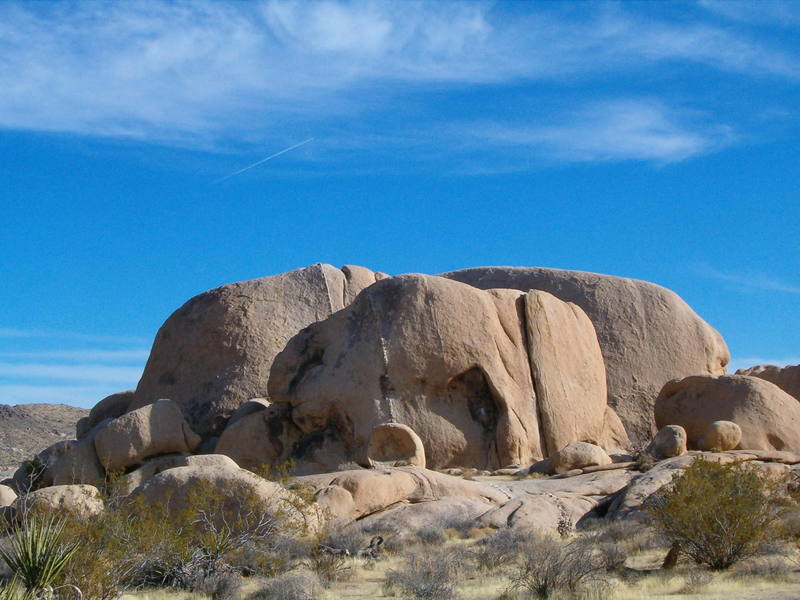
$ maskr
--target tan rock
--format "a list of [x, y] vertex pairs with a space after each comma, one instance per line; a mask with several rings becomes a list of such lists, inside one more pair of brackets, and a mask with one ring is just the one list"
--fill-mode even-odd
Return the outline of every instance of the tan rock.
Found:
[[[215, 453], [229, 456], [241, 467], [255, 471], [260, 471], [272, 465], [281, 465], [289, 459], [291, 452], [301, 436], [301, 432], [290, 420], [290, 405], [283, 403], [274, 403], [262, 410], [248, 414], [228, 425], [222, 433], [215, 447]], [[336, 464], [324, 464], [333, 470]], [[311, 449], [308, 454], [315, 455]], [[321, 470], [327, 470], [321, 466]]]
[[619, 415], [631, 439], [644, 444], [657, 432], [653, 420], [653, 399], [668, 380], [695, 374], [723, 374], [729, 358], [727, 347], [719, 334], [699, 317], [687, 304], [671, 291], [650, 283], [629, 279], [576, 271], [527, 267], [482, 267], [446, 273], [442, 276], [472, 285], [481, 289], [508, 288], [526, 291], [533, 289], [546, 291], [566, 302], [571, 302], [581, 307], [593, 323], [605, 361], [609, 404]]
[[[358, 519], [383, 510], [398, 503], [407, 502], [430, 502], [455, 497], [484, 502], [487, 506], [505, 502], [508, 498], [507, 494], [487, 485], [416, 467], [398, 467], [394, 468], [364, 469], [298, 477], [297, 484], [312, 486], [320, 496], [326, 498], [324, 505], [331, 517], [341, 519]], [[337, 487], [348, 492], [352, 501], [339, 491], [333, 492], [330, 487]]]
[[603, 449], [596, 445], [584, 442], [572, 442], [550, 456], [552, 467], [555, 473], [566, 473], [574, 469], [579, 469], [586, 467], [600, 465], [608, 465], [612, 463], [611, 459]]
[[547, 292], [532, 290], [525, 297], [528, 350], [535, 389], [538, 415], [543, 436], [541, 443], [543, 455], [548, 456], [574, 441], [583, 441], [617, 447], [618, 440], [605, 440], [606, 430], [615, 426], [606, 423], [607, 399], [606, 376], [603, 358], [593, 325], [584, 312], [575, 304], [563, 302]]
[[107, 396], [97, 403], [91, 410], [87, 418], [80, 420], [77, 429], [77, 438], [82, 439], [93, 428], [106, 419], [114, 419], [126, 413], [129, 409], [134, 400], [134, 391], [130, 390]]
[[105, 471], [99, 460], [95, 447], [95, 439], [99, 431], [111, 422], [110, 418], [98, 423], [64, 454], [58, 460], [51, 469], [54, 485], [87, 484], [101, 489], [105, 480]]
[[384, 423], [375, 428], [370, 437], [367, 450], [368, 458], [371, 464], [376, 464], [382, 466], [415, 466], [424, 468], [426, 464], [424, 447], [418, 435], [408, 426], [396, 423]]
[[271, 404], [269, 400], [265, 398], [253, 398], [240, 405], [234, 412], [227, 423], [226, 428], [232, 425], [243, 418], [249, 415], [269, 408]]
[[686, 453], [687, 449], [687, 435], [685, 429], [678, 425], [666, 425], [661, 428], [646, 449], [645, 452], [657, 459], [662, 459], [680, 456]]
[[220, 523], [241, 517], [248, 513], [263, 513], [271, 515], [282, 522], [302, 530], [316, 531], [319, 525], [319, 515], [317, 509], [305, 507], [301, 500], [278, 484], [264, 479], [244, 469], [221, 466], [198, 465], [172, 468], [161, 472], [150, 478], [133, 492], [130, 499], [143, 498], [146, 506], [161, 505], [175, 512], [213, 508], [212, 518]]
[[365, 268], [349, 267], [350, 278], [342, 271], [329, 265], [317, 264], [280, 275], [225, 285], [194, 297], [169, 317], [158, 332], [131, 409], [149, 404], [160, 398], [170, 398], [179, 404], [192, 428], [204, 438], [219, 434], [230, 416], [247, 399], [266, 396], [270, 366], [275, 356], [298, 331], [344, 307], [345, 301], [370, 282]]
[[709, 376], [693, 376], [670, 382], [664, 386], [655, 403], [655, 417], [658, 425], [679, 424], [686, 429], [689, 448], [699, 448], [699, 442], [706, 434], [710, 425], [716, 421], [732, 421], [741, 428], [742, 435], [738, 447], [747, 450], [777, 450], [800, 451], [800, 403], [773, 384], [756, 377], [734, 375], [717, 377]]
[[61, 457], [69, 451], [75, 444], [76, 440], [62, 440], [52, 444], [38, 453], [31, 462], [27, 462], [19, 467], [12, 476], [13, 486], [18, 493], [26, 493], [36, 486], [45, 487], [53, 484], [53, 467]]
[[[596, 345], [590, 323], [574, 308], [543, 294], [526, 295], [512, 290], [481, 290], [442, 278], [422, 275], [405, 275], [377, 282], [361, 293], [349, 307], [297, 334], [273, 362], [269, 388], [271, 400], [291, 404], [291, 418], [303, 434], [296, 446], [314, 449], [323, 439], [329, 446], [328, 457], [342, 451], [337, 462], [361, 461], [374, 427], [387, 422], [406, 424], [420, 437], [428, 466], [433, 468], [466, 467], [493, 469], [512, 464], [528, 464], [548, 450], [548, 440], [581, 439], [600, 442], [613, 427], [604, 403], [602, 364]], [[531, 379], [531, 358], [542, 363], [536, 374], [544, 381], [541, 404], [537, 395], [539, 382]], [[528, 338], [543, 346], [529, 354]], [[563, 360], [580, 362], [580, 369], [563, 365]], [[530, 321], [537, 330], [533, 336], [525, 328]], [[553, 340], [557, 336], [572, 341], [563, 343]], [[306, 460], [302, 453], [293, 453], [301, 462]], [[566, 394], [574, 394], [569, 405]]]
[[703, 450], [725, 451], [736, 449], [741, 440], [742, 434], [741, 428], [736, 423], [729, 421], [715, 421], [709, 425], [704, 436], [697, 443], [698, 449]]
[[800, 365], [781, 367], [773, 365], [760, 365], [746, 369], [740, 369], [736, 371], [736, 375], [745, 375], [757, 377], [767, 380], [776, 385], [799, 401], [800, 399]]
[[18, 514], [28, 511], [40, 512], [62, 511], [71, 513], [82, 518], [89, 518], [104, 512], [104, 502], [98, 489], [90, 485], [58, 485], [40, 489], [18, 498], [13, 505]]
[[235, 470], [239, 467], [233, 460], [226, 456], [215, 454], [198, 455], [178, 454], [157, 457], [147, 460], [137, 469], [123, 476], [116, 491], [121, 495], [129, 495], [151, 478], [160, 473], [169, 469], [187, 466], [202, 467], [219, 467]]
[[5, 485], [0, 485], [0, 507], [11, 506], [17, 498], [16, 492], [10, 487]]
[[96, 452], [100, 462], [107, 471], [117, 471], [140, 463], [146, 458], [160, 454], [190, 452], [199, 445], [200, 439], [191, 429], [184, 419], [178, 404], [170, 400], [160, 400], [152, 404], [132, 411], [112, 421], [98, 432], [94, 440]]

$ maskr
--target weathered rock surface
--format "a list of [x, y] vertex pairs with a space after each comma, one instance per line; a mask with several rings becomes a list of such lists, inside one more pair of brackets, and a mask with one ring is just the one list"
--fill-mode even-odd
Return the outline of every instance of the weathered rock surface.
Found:
[[269, 408], [271, 404], [269, 400], [265, 398], [255, 398], [246, 401], [237, 408], [231, 416], [225, 427], [229, 427], [238, 421], [251, 414], [259, 412]]
[[52, 444], [35, 455], [32, 461], [27, 464], [23, 463], [13, 474], [13, 485], [18, 493], [26, 492], [37, 486], [48, 486], [53, 484], [53, 467], [75, 444], [75, 440], [62, 440]]
[[[283, 463], [291, 458], [291, 454], [302, 435], [300, 431], [290, 419], [290, 405], [283, 403], [273, 403], [267, 407], [246, 415], [227, 426], [217, 442], [214, 453], [230, 456], [239, 466], [252, 470], [259, 470], [265, 467]], [[315, 461], [317, 454], [312, 447], [305, 452], [304, 462], [311, 465], [299, 465], [299, 472], [319, 472], [327, 470], [335, 470], [339, 463], [336, 457], [331, 457], [319, 452], [320, 464]]]
[[686, 431], [690, 448], [699, 448], [699, 442], [706, 434], [710, 425], [716, 421], [732, 421], [740, 427], [742, 433], [739, 448], [746, 450], [781, 450], [800, 451], [800, 403], [772, 383], [755, 377], [734, 375], [717, 377], [709, 376], [693, 376], [667, 383], [662, 390], [655, 403], [655, 418], [658, 425], [675, 424], [683, 426]]
[[578, 440], [602, 444], [617, 449], [628, 441], [623, 432], [617, 435], [618, 439], [607, 439], [615, 427], [607, 419], [607, 401], [606, 376], [603, 358], [594, 328], [586, 313], [575, 304], [563, 302], [549, 293], [533, 290], [525, 296], [525, 317], [528, 351], [535, 390], [539, 428], [542, 433], [541, 448], [543, 456], [549, 456], [571, 442]]
[[736, 371], [736, 375], [744, 375], [758, 377], [766, 380], [776, 385], [790, 395], [800, 401], [800, 365], [781, 367], [770, 365], [760, 365], [746, 369], [740, 369]]
[[[409, 426], [421, 438], [429, 467], [468, 466], [485, 469], [529, 463], [542, 456], [557, 439], [586, 440], [605, 444], [604, 436], [610, 429], [600, 374], [602, 363], [589, 322], [574, 308], [539, 292], [532, 294], [528, 308], [526, 295], [512, 290], [484, 291], [439, 277], [408, 274], [378, 282], [356, 298], [351, 306], [298, 334], [274, 360], [269, 388], [272, 401], [290, 403], [293, 423], [304, 433], [297, 445], [316, 450], [327, 444], [326, 455], [363, 463], [369, 438], [375, 426], [391, 421]], [[538, 381], [531, 380], [531, 358], [541, 362], [534, 372], [544, 381], [541, 404], [537, 395]], [[529, 357], [527, 322], [534, 322], [533, 344], [541, 345]], [[582, 368], [567, 367], [561, 362], [576, 361]], [[572, 381], [560, 384], [559, 379], [570, 377]]]
[[199, 445], [200, 439], [191, 429], [185, 420], [178, 404], [170, 400], [160, 400], [154, 403], [132, 411], [112, 421], [97, 432], [94, 441], [96, 452], [100, 462], [107, 471], [121, 470], [140, 463], [147, 458], [159, 454], [191, 452]]
[[130, 390], [110, 395], [104, 398], [93, 407], [88, 416], [80, 420], [76, 427], [76, 438], [81, 439], [100, 423], [108, 419], [114, 419], [123, 415], [128, 411], [134, 400], [134, 391]]
[[481, 267], [446, 273], [441, 276], [469, 284], [481, 289], [508, 288], [526, 291], [533, 289], [547, 291], [563, 301], [574, 303], [583, 309], [594, 325], [605, 362], [609, 404], [618, 414], [632, 440], [643, 443], [651, 439], [656, 430], [653, 420], [653, 401], [665, 383], [672, 379], [695, 374], [724, 374], [729, 352], [721, 336], [705, 322], [675, 293], [654, 284], [630, 279], [584, 272], [539, 268], [509, 267]]
[[371, 465], [382, 466], [415, 466], [424, 468], [426, 464], [425, 453], [422, 442], [418, 435], [408, 426], [396, 423], [384, 423], [374, 429], [370, 437], [367, 450], [368, 458]]
[[659, 460], [684, 455], [687, 450], [687, 435], [685, 429], [678, 425], [666, 425], [661, 428], [645, 450], [646, 453]]
[[149, 478], [131, 494], [131, 498], [143, 497], [146, 506], [158, 505], [167, 507], [168, 511], [180, 512], [189, 509], [214, 509], [211, 517], [221, 523], [225, 520], [234, 519], [253, 511], [264, 511], [297, 528], [315, 530], [319, 525], [319, 516], [315, 508], [304, 510], [303, 504], [298, 498], [278, 484], [264, 479], [246, 470], [237, 467], [223, 466], [195, 465], [172, 468], [161, 472]]
[[394, 468], [364, 469], [298, 477], [297, 483], [313, 486], [317, 493], [317, 501], [328, 510], [330, 516], [340, 520], [349, 521], [382, 511], [399, 503], [416, 503], [437, 501], [446, 498], [457, 498], [483, 502], [487, 509], [508, 499], [508, 495], [491, 486], [416, 467], [398, 467]]
[[318, 264], [279, 275], [225, 285], [194, 297], [169, 317], [159, 330], [130, 409], [149, 404], [160, 398], [171, 398], [180, 405], [192, 428], [204, 438], [218, 434], [231, 414], [247, 399], [267, 396], [267, 384], [273, 359], [296, 333], [310, 324], [325, 318], [339, 310], [364, 287], [385, 276], [359, 267], [346, 267], [344, 271], [325, 264]]
[[697, 441], [698, 449], [705, 450], [725, 451], [736, 449], [741, 440], [742, 434], [741, 428], [735, 423], [730, 421], [715, 421], [709, 425], [704, 436]]
[[161, 456], [147, 460], [141, 467], [127, 474], [121, 479], [117, 492], [121, 495], [129, 495], [151, 478], [164, 471], [175, 468], [188, 466], [195, 467], [205, 467], [226, 468], [232, 470], [238, 470], [238, 465], [227, 456], [215, 454], [198, 455], [178, 454]]
[[97, 424], [79, 440], [74, 443], [55, 463], [51, 469], [53, 484], [58, 485], [87, 484], [99, 488], [103, 486], [105, 478], [105, 470], [99, 460], [95, 446], [95, 439], [99, 431], [105, 426], [111, 423], [111, 419], [105, 419]]
[[555, 473], [566, 473], [572, 470], [591, 466], [608, 465], [612, 463], [611, 459], [603, 449], [596, 445], [584, 442], [573, 442], [568, 444], [552, 455], [550, 458], [552, 468]]
[[104, 502], [98, 489], [90, 485], [58, 485], [40, 489], [20, 497], [15, 501], [14, 506], [18, 514], [22, 511], [63, 511], [72, 513], [83, 518], [88, 518], [100, 514], [104, 509]]

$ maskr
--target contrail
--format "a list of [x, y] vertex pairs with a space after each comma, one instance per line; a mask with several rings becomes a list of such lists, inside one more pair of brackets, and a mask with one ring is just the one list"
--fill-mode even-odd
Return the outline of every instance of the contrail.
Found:
[[313, 141], [315, 138], [312, 137], [301, 142], [293, 145], [258, 161], [217, 180], [211, 183], [212, 185], [220, 183], [240, 174], [261, 164], [297, 148]]

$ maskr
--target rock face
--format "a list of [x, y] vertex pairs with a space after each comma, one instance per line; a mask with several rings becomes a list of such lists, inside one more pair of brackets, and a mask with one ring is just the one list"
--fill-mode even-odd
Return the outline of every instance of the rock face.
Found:
[[[615, 427], [608, 425], [600, 353], [589, 321], [574, 308], [538, 291], [527, 295], [513, 290], [482, 290], [435, 276], [406, 275], [380, 281], [358, 296], [351, 306], [300, 332], [274, 360], [268, 389], [273, 402], [291, 404], [291, 419], [303, 435], [295, 447], [294, 458], [302, 459], [312, 452], [364, 463], [371, 432], [382, 423], [406, 424], [421, 438], [429, 467], [468, 466], [487, 468], [526, 464], [544, 455], [559, 440], [611, 443], [603, 437]], [[561, 377], [573, 379], [567, 385], [558, 381]]]
[[706, 323], [676, 294], [652, 283], [592, 273], [541, 268], [505, 267], [481, 267], [446, 273], [442, 276], [483, 289], [508, 288], [526, 291], [533, 289], [546, 291], [564, 301], [574, 303], [582, 309], [593, 323], [605, 362], [608, 387], [608, 403], [618, 414], [632, 440], [643, 443], [649, 440], [656, 431], [652, 417], [653, 401], [664, 384], [669, 380], [694, 374], [723, 375], [730, 355], [721, 335]]
[[732, 421], [741, 428], [740, 448], [747, 450], [783, 450], [800, 451], [800, 403], [775, 385], [755, 377], [735, 375], [718, 377], [708, 376], [693, 376], [667, 383], [662, 390], [655, 403], [655, 418], [658, 425], [675, 424], [681, 425], [686, 430], [689, 448], [699, 448], [700, 440], [707, 434], [710, 425], [716, 421]]
[[601, 448], [595, 445], [583, 442], [572, 442], [557, 452], [553, 454], [550, 458], [552, 470], [556, 473], [566, 473], [574, 469], [580, 469], [591, 466], [598, 466], [611, 464], [611, 460], [607, 453]]
[[422, 442], [418, 435], [408, 426], [396, 423], [386, 423], [380, 425], [373, 430], [369, 440], [367, 452], [370, 464], [388, 466], [413, 466], [425, 468], [426, 464], [425, 453]]
[[56, 485], [34, 491], [17, 499], [14, 505], [18, 513], [22, 509], [27, 510], [48, 512], [55, 511], [67, 511], [83, 518], [88, 518], [100, 514], [104, 509], [104, 502], [98, 489], [90, 485]]
[[192, 428], [204, 438], [218, 434], [227, 420], [240, 404], [247, 399], [266, 396], [271, 362], [292, 336], [305, 327], [341, 309], [364, 287], [385, 276], [360, 267], [346, 267], [341, 270], [326, 264], [318, 264], [279, 275], [225, 285], [194, 297], [169, 317], [157, 334], [151, 353], [129, 409], [139, 408], [162, 398], [170, 398], [180, 405]]
[[190, 428], [184, 419], [179, 406], [171, 400], [160, 400], [152, 404], [130, 412], [114, 420], [98, 431], [94, 440], [94, 444], [99, 461], [107, 471], [121, 470], [140, 463], [146, 458], [161, 454], [195, 451], [201, 440]]
[[659, 460], [683, 455], [687, 450], [687, 435], [685, 429], [678, 425], [666, 425], [660, 429], [645, 451], [646, 453]]
[[13, 489], [8, 486], [4, 485], [0, 485], [0, 507], [9, 506], [13, 504], [17, 497], [16, 493]]
[[736, 375], [744, 375], [758, 377], [766, 380], [776, 385], [795, 398], [800, 402], [800, 365], [781, 367], [770, 365], [760, 365], [746, 369], [740, 369], [736, 371]]
[[736, 423], [729, 421], [715, 421], [709, 425], [704, 436], [698, 442], [698, 449], [705, 450], [725, 451], [736, 449], [741, 440], [742, 434], [741, 428]]

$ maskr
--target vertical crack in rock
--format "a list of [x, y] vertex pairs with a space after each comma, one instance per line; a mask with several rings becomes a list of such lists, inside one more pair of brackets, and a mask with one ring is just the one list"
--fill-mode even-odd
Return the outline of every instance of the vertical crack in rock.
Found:
[[369, 295], [369, 303], [375, 324], [381, 348], [381, 356], [383, 371], [380, 376], [379, 383], [382, 397], [377, 400], [377, 408], [383, 422], [396, 422], [396, 417], [392, 393], [394, 390], [389, 377], [389, 365], [387, 344], [380, 325], [380, 321], [375, 307], [373, 298]]

